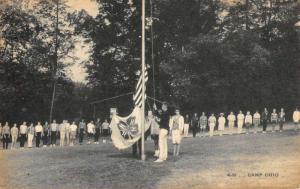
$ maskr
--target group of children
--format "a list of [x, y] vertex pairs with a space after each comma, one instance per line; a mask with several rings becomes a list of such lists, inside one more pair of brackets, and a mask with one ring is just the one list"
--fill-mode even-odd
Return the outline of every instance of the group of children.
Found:
[[[250, 111], [247, 111], [245, 115], [241, 110], [236, 116], [233, 112], [228, 113], [227, 119], [224, 115], [224, 113], [220, 113], [218, 119], [213, 112], [208, 118], [204, 112], [199, 118], [196, 112], [190, 120], [189, 115], [186, 115], [184, 121], [184, 136], [186, 136], [190, 127], [193, 133], [194, 138], [198, 132], [205, 132], [207, 129], [209, 132], [209, 136], [213, 136], [214, 130], [218, 130], [220, 135], [222, 135], [225, 128], [226, 122], [231, 135], [236, 124], [237, 128], [237, 133], [242, 133], [244, 128], [247, 134], [249, 134], [251, 128], [253, 128], [255, 134], [259, 125], [262, 125], [263, 129], [263, 133], [266, 133], [267, 125], [270, 123], [272, 127], [272, 132], [276, 132], [276, 125], [279, 125], [279, 131], [282, 132], [285, 121], [286, 113], [282, 107], [278, 113], [275, 108], [270, 114], [266, 107], [263, 111], [261, 114], [257, 111], [252, 115]], [[295, 124], [295, 129], [298, 130], [298, 125], [300, 118], [300, 114], [297, 108], [293, 114], [293, 121]]]
[[[179, 155], [179, 151], [182, 138], [188, 136], [190, 126], [193, 133], [194, 138], [198, 132], [205, 132], [208, 128], [210, 137], [214, 135], [214, 131], [216, 128], [219, 130], [218, 134], [222, 135], [226, 124], [227, 123], [229, 131], [231, 130], [230, 134], [234, 133], [234, 128], [237, 124], [237, 133], [241, 134], [244, 128], [247, 135], [252, 127], [255, 134], [259, 125], [263, 126], [262, 132], [266, 134], [267, 127], [269, 123], [272, 125], [272, 132], [276, 132], [276, 125], [279, 125], [279, 131], [282, 132], [286, 114], [282, 107], [278, 113], [275, 108], [270, 114], [266, 107], [262, 113], [256, 112], [252, 115], [250, 111], [247, 111], [245, 116], [241, 110], [236, 116], [231, 111], [225, 119], [224, 113], [220, 113], [218, 119], [213, 112], [208, 118], [204, 112], [201, 114], [200, 118], [196, 112], [190, 120], [189, 114], [184, 117], [180, 114], [179, 108], [175, 109], [175, 116], [169, 113], [167, 104], [163, 102], [161, 110], [157, 110], [156, 106], [154, 106], [155, 113], [149, 111], [146, 117], [146, 123], [150, 124], [151, 137], [154, 141], [155, 152], [154, 156], [158, 158], [155, 162], [162, 162], [166, 160], [168, 152], [167, 141], [167, 135], [171, 136], [174, 149], [173, 153], [174, 159]], [[297, 107], [293, 113], [293, 121], [295, 126], [295, 130], [298, 130], [300, 118], [300, 113]]]
[[3, 127], [0, 122], [0, 138], [3, 144], [3, 149], [8, 149], [9, 142], [11, 142], [11, 149], [16, 148], [16, 145], [18, 138], [20, 142], [20, 147], [22, 150], [25, 146], [26, 141], [27, 143], [27, 147], [32, 149], [33, 142], [35, 137], [35, 144], [38, 149], [41, 145], [41, 141], [43, 147], [47, 147], [48, 145], [52, 147], [56, 146], [57, 137], [59, 140], [59, 146], [74, 146], [75, 140], [78, 135], [80, 146], [83, 142], [83, 138], [85, 133], [87, 134], [88, 138], [88, 145], [94, 137], [94, 143], [99, 145], [99, 135], [109, 135], [109, 124], [107, 120], [101, 123], [99, 117], [95, 123], [92, 121], [87, 124], [82, 119], [77, 126], [76, 122], [69, 123], [68, 120], [64, 120], [59, 125], [55, 120], [49, 125], [47, 121], [42, 125], [40, 121], [35, 125], [32, 123], [28, 126], [26, 122], [24, 122], [18, 127], [16, 123], [11, 127], [10, 127], [8, 122], [5, 123]]

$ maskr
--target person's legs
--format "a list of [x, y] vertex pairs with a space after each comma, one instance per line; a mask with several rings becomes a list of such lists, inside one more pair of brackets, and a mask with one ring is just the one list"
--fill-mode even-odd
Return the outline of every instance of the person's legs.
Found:
[[70, 143], [70, 132], [66, 132], [66, 145], [68, 146]]
[[196, 127], [193, 127], [193, 137], [195, 138], [196, 137], [196, 133], [197, 131]]
[[8, 149], [9, 139], [9, 134], [4, 135], [6, 136], [5, 145], [5, 149]]
[[267, 126], [267, 122], [265, 121], [263, 121], [263, 133], [267, 132], [266, 131]]
[[273, 122], [272, 122], [271, 126], [272, 124], [272, 132], [276, 131], [275, 130], [275, 124], [277, 123]]
[[11, 141], [12, 140], [11, 144], [11, 148], [12, 150], [15, 146], [17, 137], [16, 135], [12, 135]]
[[95, 138], [95, 142], [98, 143], [99, 140], [100, 130], [98, 127], [96, 130]]
[[4, 135], [2, 139], [3, 149], [5, 149], [6, 140], [5, 135]]
[[79, 139], [79, 143], [82, 144], [83, 140], [83, 134], [84, 130], [82, 129], [80, 129]]
[[37, 133], [36, 140], [36, 147], [39, 148], [40, 143], [40, 139], [41, 133]]
[[168, 149], [167, 144], [167, 139], [168, 131], [165, 129], [160, 129], [159, 138], [159, 151], [160, 149], [159, 155], [159, 159], [162, 160], [166, 160], [167, 158]]
[[282, 132], [283, 128], [283, 121], [281, 121], [279, 122], [280, 132]]
[[46, 147], [48, 143], [48, 133], [46, 133], [48, 132], [44, 133], [43, 140], [43, 146]]
[[33, 134], [28, 134], [28, 147], [31, 148], [32, 148], [32, 146]]
[[60, 146], [64, 146], [65, 134], [66, 133], [61, 132], [60, 135]]
[[213, 135], [214, 125], [210, 125], [209, 128], [209, 136], [212, 137]]
[[20, 147], [23, 148], [24, 147], [25, 139], [25, 134], [21, 134], [20, 139]]

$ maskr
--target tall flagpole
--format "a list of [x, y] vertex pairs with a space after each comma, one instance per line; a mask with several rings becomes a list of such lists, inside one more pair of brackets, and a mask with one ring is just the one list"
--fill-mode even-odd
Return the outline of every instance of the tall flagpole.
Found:
[[146, 159], [144, 145], [145, 140], [144, 142], [145, 135], [144, 137], [145, 129], [145, 0], [142, 0], [142, 52], [141, 56], [142, 64], [142, 121], [141, 130], [142, 134], [141, 141], [142, 139], [141, 154], [141, 159], [144, 160]]

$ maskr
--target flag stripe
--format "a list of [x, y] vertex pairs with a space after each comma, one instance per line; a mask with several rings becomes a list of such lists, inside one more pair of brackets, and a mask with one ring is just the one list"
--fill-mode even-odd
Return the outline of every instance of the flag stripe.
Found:
[[[142, 86], [142, 73], [141, 73], [136, 86], [136, 90], [134, 96], [133, 94], [133, 98], [135, 106], [141, 107], [142, 105], [142, 98], [143, 100], [142, 95], [143, 95], [142, 92], [143, 92], [142, 89], [143, 85]], [[147, 80], [148, 82], [148, 75], [147, 68], [145, 68], [145, 82], [144, 86], [145, 84], [146, 85]], [[144, 93], [145, 97], [146, 99], [146, 96]], [[145, 88], [146, 90], [146, 86], [145, 85]]]

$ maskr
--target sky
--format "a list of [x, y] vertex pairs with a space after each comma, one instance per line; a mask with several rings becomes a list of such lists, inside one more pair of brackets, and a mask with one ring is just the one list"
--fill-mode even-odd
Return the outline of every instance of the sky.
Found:
[[[67, 75], [75, 82], [81, 82], [85, 83], [87, 74], [85, 68], [80, 64], [78, 63], [88, 59], [89, 55], [88, 50], [89, 52], [89, 47], [88, 45], [83, 43], [83, 41], [78, 42], [75, 47], [74, 54], [75, 56], [80, 58], [80, 59], [67, 69]], [[96, 2], [92, 0], [68, 0], [67, 4], [73, 9], [79, 11], [83, 9], [87, 11], [90, 15], [94, 17], [97, 15], [98, 11], [98, 6]]]

